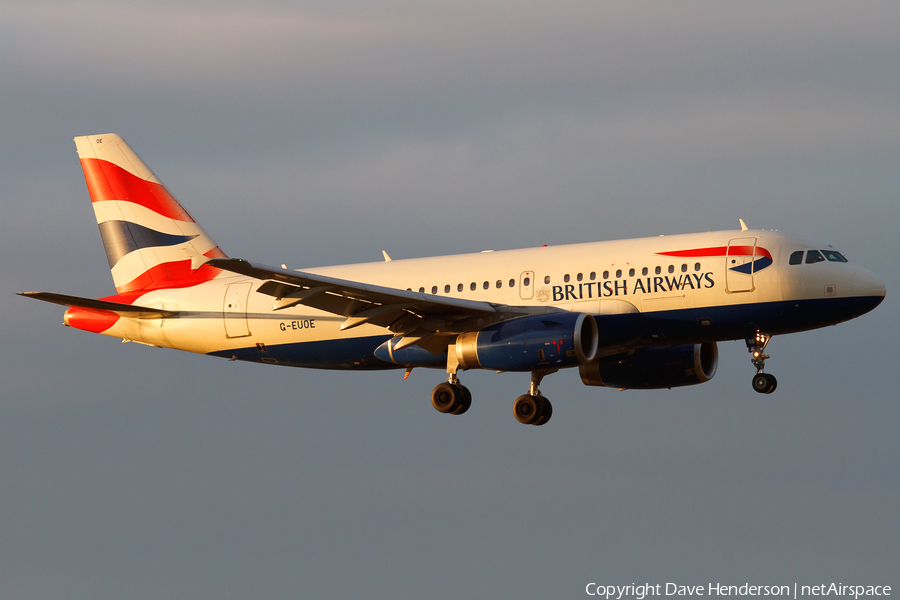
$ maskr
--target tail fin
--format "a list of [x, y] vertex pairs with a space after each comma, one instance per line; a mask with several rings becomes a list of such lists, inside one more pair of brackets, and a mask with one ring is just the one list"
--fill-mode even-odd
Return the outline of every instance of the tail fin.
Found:
[[221, 271], [203, 264], [210, 258], [228, 258], [224, 254], [120, 136], [111, 133], [74, 138], [115, 285], [119, 294], [162, 287], [185, 287], [214, 278]]

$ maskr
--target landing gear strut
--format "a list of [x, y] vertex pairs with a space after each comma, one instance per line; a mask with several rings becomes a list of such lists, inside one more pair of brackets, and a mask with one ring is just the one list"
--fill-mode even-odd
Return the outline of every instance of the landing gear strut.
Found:
[[556, 371], [556, 368], [551, 370], [540, 370], [532, 372], [530, 389], [528, 394], [520, 396], [514, 403], [514, 416], [521, 424], [542, 425], [549, 421], [552, 416], [552, 405], [549, 400], [542, 396], [539, 390], [539, 385], [544, 376]]
[[455, 351], [455, 346], [451, 344], [448, 348], [447, 381], [439, 384], [432, 391], [431, 400], [433, 407], [439, 412], [447, 414], [460, 415], [465, 413], [471, 406], [472, 398], [470, 391], [459, 382], [457, 372], [460, 366]]
[[751, 361], [758, 371], [752, 380], [752, 386], [755, 392], [769, 394], [774, 392], [777, 386], [777, 381], [774, 376], [763, 372], [766, 359], [771, 358], [764, 351], [766, 346], [772, 337], [758, 330], [755, 336], [747, 339], [746, 342], [748, 349], [751, 353]]

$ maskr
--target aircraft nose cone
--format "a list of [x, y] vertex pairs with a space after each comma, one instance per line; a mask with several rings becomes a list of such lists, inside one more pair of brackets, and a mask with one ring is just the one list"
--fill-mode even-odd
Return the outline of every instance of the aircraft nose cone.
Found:
[[885, 282], [873, 273], [865, 269], [859, 269], [855, 274], [852, 280], [852, 288], [854, 297], [879, 297], [879, 302], [886, 296], [886, 289]]
[[886, 294], [886, 287], [884, 281], [873, 273], [865, 269], [860, 268], [855, 274], [852, 280], [851, 284], [853, 292], [855, 308], [854, 309], [855, 316], [859, 316], [868, 312], [875, 308], [883, 301]]

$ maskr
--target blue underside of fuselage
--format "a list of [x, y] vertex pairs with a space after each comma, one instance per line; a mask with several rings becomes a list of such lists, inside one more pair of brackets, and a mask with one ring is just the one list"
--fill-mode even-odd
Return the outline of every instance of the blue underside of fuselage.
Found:
[[[830, 298], [672, 310], [641, 314], [641, 337], [633, 343], [634, 347], [679, 344], [742, 339], [755, 335], [757, 330], [773, 335], [798, 332], [836, 324], [861, 315], [875, 308], [884, 298], [879, 296], [848, 298]], [[254, 346], [210, 353], [210, 355], [246, 361], [309, 368], [362, 370], [393, 369], [404, 367], [376, 359], [374, 353], [376, 348], [393, 336], [389, 335], [282, 344], [265, 342], [263, 347]], [[615, 329], [619, 320], [633, 319], [633, 315], [599, 315], [597, 320], [602, 339], [604, 328]]]

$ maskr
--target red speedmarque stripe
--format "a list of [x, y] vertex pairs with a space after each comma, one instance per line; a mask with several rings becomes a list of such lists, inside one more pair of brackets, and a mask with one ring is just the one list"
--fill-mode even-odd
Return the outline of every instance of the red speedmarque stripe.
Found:
[[659, 255], [687, 258], [712, 257], [732, 255], [730, 256], [746, 256], [755, 255], [761, 257], [773, 258], [767, 249], [757, 246], [720, 246], [715, 247], [656, 253]]
[[110, 162], [99, 159], [82, 159], [81, 163], [92, 202], [122, 200], [141, 205], [163, 216], [181, 221], [194, 222], [192, 218], [163, 185], [142, 179]]

